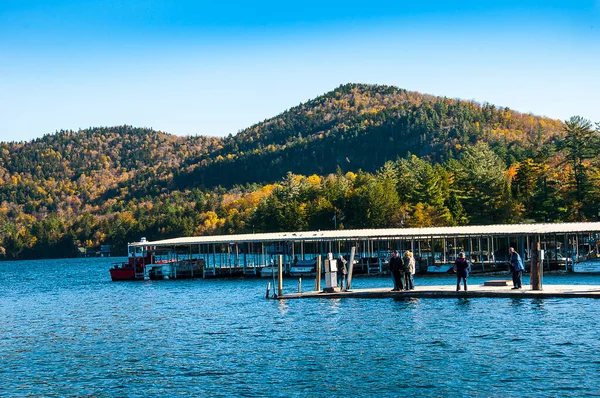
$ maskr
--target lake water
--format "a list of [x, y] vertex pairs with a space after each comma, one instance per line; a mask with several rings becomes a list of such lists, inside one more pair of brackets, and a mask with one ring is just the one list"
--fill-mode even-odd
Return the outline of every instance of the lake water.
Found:
[[[275, 396], [294, 397], [353, 396], [533, 396], [588, 396], [600, 393], [600, 301], [589, 299], [428, 299], [395, 301], [391, 299], [315, 299], [280, 301], [264, 299], [267, 280], [256, 279], [128, 282], [111, 282], [108, 271], [114, 259], [74, 259], [0, 263], [0, 396]], [[600, 284], [600, 276], [546, 276], [545, 283]], [[393, 286], [389, 278], [356, 278], [352, 281], [355, 288]], [[453, 276], [417, 277], [416, 284], [454, 284]], [[297, 290], [297, 281], [285, 280], [288, 293]], [[472, 284], [491, 278], [469, 278]], [[305, 291], [315, 282], [304, 280]]]

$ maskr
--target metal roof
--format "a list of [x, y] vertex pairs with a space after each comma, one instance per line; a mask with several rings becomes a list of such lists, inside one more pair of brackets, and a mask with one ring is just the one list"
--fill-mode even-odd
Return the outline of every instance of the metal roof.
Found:
[[221, 243], [279, 242], [304, 241], [318, 241], [329, 240], [336, 241], [380, 239], [406, 239], [485, 236], [535, 235], [574, 233], [600, 233], [600, 222], [590, 222], [586, 223], [556, 223], [534, 224], [510, 224], [443, 227], [371, 229], [339, 230], [285, 232], [248, 234], [208, 236], [174, 238], [162, 240], [132, 243], [133, 246], [182, 246]]

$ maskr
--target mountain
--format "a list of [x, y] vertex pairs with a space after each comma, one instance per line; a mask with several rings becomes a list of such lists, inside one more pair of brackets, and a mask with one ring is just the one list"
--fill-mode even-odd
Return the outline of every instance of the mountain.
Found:
[[483, 140], [502, 153], [509, 160], [521, 159], [533, 148], [561, 136], [563, 125], [560, 121], [520, 113], [490, 105], [426, 95], [389, 86], [347, 84], [227, 138], [202, 137], [180, 137], [161, 132], [128, 126], [93, 128], [76, 132], [61, 131], [30, 142], [18, 143], [0, 143], [0, 199], [24, 205], [29, 195], [47, 209], [56, 210], [67, 195], [54, 196], [57, 188], [75, 191], [79, 200], [94, 204], [126, 193], [128, 197], [156, 194], [164, 190], [183, 190], [195, 187], [211, 188], [218, 186], [230, 188], [237, 184], [258, 183], [263, 184], [279, 180], [289, 172], [308, 175], [333, 173], [339, 168], [343, 171], [375, 171], [387, 161], [403, 157], [410, 153], [438, 163], [455, 156], [457, 148]]
[[454, 157], [457, 148], [483, 140], [512, 158], [524, 158], [526, 151], [563, 135], [563, 124], [559, 121], [520, 113], [496, 106], [421, 94], [389, 86], [347, 84], [263, 122], [253, 126], [225, 139], [221, 148], [208, 156], [197, 157], [188, 162], [189, 167], [175, 178], [175, 187], [202, 186], [209, 187], [217, 185], [228, 187], [249, 182], [265, 183], [278, 180], [289, 171], [301, 174], [329, 174], [339, 168], [343, 171], [374, 171], [387, 161], [403, 157], [409, 153], [438, 162]]
[[411, 92], [391, 86], [347, 84], [228, 137], [180, 137], [149, 129], [126, 126], [90, 128], [78, 131], [60, 131], [29, 142], [0, 142], [0, 255], [7, 259], [72, 256], [78, 248], [112, 244], [120, 254], [128, 242], [145, 236], [151, 239], [189, 235], [332, 228], [330, 221], [335, 214], [338, 228], [443, 225], [532, 221], [583, 220], [595, 216], [599, 195], [594, 179], [600, 176], [598, 131], [582, 118], [560, 121], [516, 112], [507, 108]]

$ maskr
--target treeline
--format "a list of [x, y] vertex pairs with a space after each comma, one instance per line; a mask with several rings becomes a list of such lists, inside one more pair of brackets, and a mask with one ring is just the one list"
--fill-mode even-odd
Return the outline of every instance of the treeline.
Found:
[[58, 132], [28, 143], [0, 143], [0, 252], [5, 259], [76, 256], [77, 247], [97, 247], [101, 244], [112, 244], [114, 254], [125, 254], [126, 244], [143, 236], [154, 239], [191, 235], [330, 229], [596, 220], [600, 207], [600, 135], [598, 127], [579, 117], [562, 122], [517, 113], [504, 108], [424, 95], [386, 86], [346, 85], [228, 138], [178, 137], [155, 131], [127, 126]]

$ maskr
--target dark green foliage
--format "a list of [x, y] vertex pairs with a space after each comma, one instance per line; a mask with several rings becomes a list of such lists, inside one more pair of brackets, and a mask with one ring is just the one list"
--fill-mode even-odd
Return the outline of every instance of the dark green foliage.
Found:
[[[592, 200], [598, 193], [598, 178], [597, 159], [600, 152], [600, 133], [596, 130], [594, 130], [590, 121], [576, 115], [565, 122], [565, 129], [566, 135], [564, 139], [560, 144], [565, 154], [565, 163], [568, 163], [572, 171], [572, 177], [569, 183], [571, 190], [570, 199], [577, 213], [577, 219], [582, 220], [597, 210], [600, 210], [600, 204]], [[589, 163], [588, 160], [595, 160], [596, 162]]]

